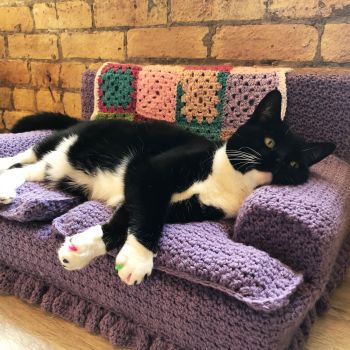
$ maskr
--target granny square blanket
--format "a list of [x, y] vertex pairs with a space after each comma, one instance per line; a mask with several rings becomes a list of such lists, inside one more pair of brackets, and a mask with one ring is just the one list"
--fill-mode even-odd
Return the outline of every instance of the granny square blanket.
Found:
[[94, 108], [92, 119], [109, 118], [120, 118], [130, 120], [147, 120], [152, 119], [161, 120], [176, 124], [184, 128], [200, 134], [213, 140], [226, 139], [241, 125], [248, 119], [260, 101], [270, 90], [279, 89], [283, 97], [283, 117], [286, 109], [286, 82], [285, 75], [288, 69], [276, 68], [257, 68], [251, 69], [243, 68], [233, 68], [229, 65], [192, 67], [158, 65], [142, 66], [107, 62], [101, 66], [96, 75], [94, 82]]

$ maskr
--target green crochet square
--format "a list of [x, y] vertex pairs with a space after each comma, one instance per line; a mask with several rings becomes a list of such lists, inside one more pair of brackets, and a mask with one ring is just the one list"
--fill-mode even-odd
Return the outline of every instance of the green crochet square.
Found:
[[116, 108], [121, 107], [125, 110], [132, 101], [132, 94], [134, 91], [132, 84], [133, 80], [135, 79], [130, 69], [123, 70], [120, 68], [116, 70], [110, 69], [101, 75], [103, 81], [100, 87], [103, 93], [101, 99], [104, 104], [108, 109], [112, 106]]

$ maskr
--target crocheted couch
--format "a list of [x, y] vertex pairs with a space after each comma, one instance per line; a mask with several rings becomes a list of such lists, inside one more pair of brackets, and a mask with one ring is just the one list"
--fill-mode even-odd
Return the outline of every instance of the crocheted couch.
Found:
[[[108, 338], [112, 343], [141, 350], [192, 349], [236, 349], [247, 350], [300, 349], [318, 312], [326, 311], [329, 292], [340, 282], [350, 261], [350, 237], [349, 232], [350, 198], [350, 77], [345, 75], [301, 74], [293, 71], [220, 67], [178, 67], [105, 64], [98, 72], [88, 71], [83, 75], [82, 104], [84, 118], [164, 119], [215, 139], [225, 138], [244, 122], [260, 100], [270, 89], [279, 88], [283, 94], [287, 120], [293, 130], [308, 139], [335, 141], [338, 146], [336, 153], [313, 167], [311, 179], [305, 184], [298, 186], [266, 186], [258, 189], [246, 200], [235, 221], [210, 222], [166, 225], [151, 278], [139, 285], [130, 287], [120, 282], [113, 268], [114, 251], [97, 259], [81, 271], [66, 272], [58, 262], [56, 251], [63, 239], [92, 225], [104, 222], [111, 216], [111, 209], [96, 201], [81, 202], [79, 198], [45, 188], [42, 184], [28, 183], [22, 186], [14, 203], [0, 208], [0, 292], [14, 295]], [[14, 155], [46, 136], [51, 131], [38, 131], [19, 134], [0, 135], [0, 157]]]

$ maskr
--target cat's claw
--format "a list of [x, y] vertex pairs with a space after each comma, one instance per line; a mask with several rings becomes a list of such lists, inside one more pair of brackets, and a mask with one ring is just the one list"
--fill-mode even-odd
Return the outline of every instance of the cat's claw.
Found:
[[146, 277], [150, 276], [153, 268], [153, 260], [154, 254], [140, 243], [137, 240], [133, 234], [129, 234], [126, 242], [118, 254], [116, 258], [116, 263], [115, 268], [121, 280], [128, 285], [132, 285], [141, 283]]
[[97, 225], [89, 228], [82, 232], [74, 235], [70, 237], [66, 237], [65, 241], [58, 251], [59, 260], [62, 266], [67, 270], [76, 270], [81, 269], [87, 265], [91, 260], [98, 256], [106, 253], [106, 248], [104, 243], [102, 239], [103, 232], [101, 226]]

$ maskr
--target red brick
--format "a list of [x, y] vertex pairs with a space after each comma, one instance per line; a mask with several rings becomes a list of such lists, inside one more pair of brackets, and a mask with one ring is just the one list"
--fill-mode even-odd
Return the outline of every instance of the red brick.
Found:
[[341, 14], [343, 12], [344, 17], [349, 15], [348, 8], [350, 5], [350, 0], [329, 0], [325, 1], [313, 0], [273, 0], [269, 6], [270, 12], [274, 16], [285, 18], [290, 18], [294, 19], [299, 18], [326, 17], [337, 14]]
[[63, 100], [65, 112], [69, 115], [77, 118], [81, 118], [81, 97], [80, 93], [75, 93], [65, 92], [64, 95]]
[[35, 111], [35, 101], [34, 90], [29, 89], [25, 89], [15, 88], [13, 92], [14, 108], [17, 110]]
[[124, 33], [116, 31], [110, 32], [79, 33], [61, 33], [61, 42], [64, 58], [85, 58], [108, 59], [123, 60], [125, 55], [124, 50]]
[[61, 101], [61, 98], [58, 92], [54, 90], [50, 90], [46, 89], [48, 90], [42, 90], [38, 91], [36, 97], [37, 103], [37, 107], [38, 111], [44, 111], [59, 112], [63, 113], [64, 111], [63, 105]]
[[24, 84], [29, 83], [30, 77], [27, 66], [27, 63], [22, 61], [16, 61], [10, 60], [12, 61], [0, 61], [0, 82], [3, 84]]
[[269, 24], [267, 25], [224, 26], [218, 29], [213, 38], [212, 56], [218, 59], [253, 60], [259, 60], [304, 61], [311, 61], [315, 56], [318, 38], [318, 32], [314, 27], [300, 24]]
[[8, 36], [9, 50], [9, 56], [15, 58], [28, 58], [51, 59], [58, 59], [57, 36], [53, 34], [16, 34]]
[[62, 83], [62, 87], [67, 88], [79, 88], [81, 87], [81, 83], [82, 75], [86, 68], [84, 64], [77, 62], [68, 62], [66, 63], [62, 63], [61, 73], [60, 78]]
[[326, 24], [324, 32], [322, 37], [321, 44], [321, 55], [325, 61], [340, 62], [350, 62], [350, 24]]
[[167, 20], [167, 0], [152, 0], [152, 6], [150, 6], [150, 1], [140, 0], [136, 0], [132, 1], [128, 0], [95, 0], [94, 5], [94, 9], [96, 26], [101, 27], [128, 26], [166, 24]]
[[6, 87], [0, 87], [0, 108], [3, 109], [12, 109], [11, 96], [11, 89]]
[[172, 11], [171, 15], [174, 22], [196, 22], [216, 20], [246, 20], [263, 19], [265, 12], [265, 0], [237, 0], [233, 1], [221, 0], [198, 0], [186, 1], [172, 0], [171, 5]]
[[5, 56], [5, 44], [4, 39], [1, 35], [0, 38], [0, 59], [4, 58]]
[[208, 27], [196, 27], [189, 27], [154, 28], [133, 29], [128, 31], [127, 39], [128, 41], [128, 57], [143, 57], [147, 58], [152, 57], [187, 58], [205, 58], [207, 55], [207, 49], [203, 42], [204, 38], [208, 32]]
[[33, 11], [35, 21], [37, 29], [53, 29], [90, 28], [92, 25], [92, 18], [90, 6], [87, 2], [79, 0], [74, 1], [69, 1], [54, 3], [44, 3], [34, 4]]
[[0, 31], [6, 31], [25, 32], [32, 31], [33, 27], [33, 21], [30, 12], [30, 8], [22, 6], [24, 7], [18, 6], [20, 7], [0, 7]]
[[60, 64], [55, 63], [37, 62], [32, 62], [31, 65], [32, 80], [32, 84], [39, 87], [58, 86], [59, 80]]

